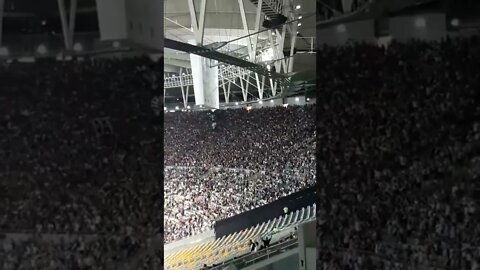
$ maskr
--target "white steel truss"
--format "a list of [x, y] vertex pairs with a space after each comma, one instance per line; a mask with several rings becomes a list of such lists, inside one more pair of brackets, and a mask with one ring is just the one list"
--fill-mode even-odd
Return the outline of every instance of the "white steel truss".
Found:
[[[244, 59], [253, 63], [264, 65], [271, 68], [275, 67], [275, 73], [284, 74], [293, 72], [293, 62], [298, 26], [298, 17], [293, 0], [237, 0], [240, 10], [240, 16], [245, 36], [225, 43], [229, 43], [243, 39], [245, 46], [221, 46], [215, 49], [229, 55]], [[285, 90], [283, 85], [273, 78], [266, 79], [263, 75], [235, 66], [219, 64], [219, 85], [223, 90], [226, 104], [230, 102], [231, 86], [233, 84], [242, 90], [243, 101], [247, 101], [251, 95], [253, 99], [262, 100], [266, 96], [275, 97]], [[194, 0], [188, 0], [188, 4], [191, 21], [191, 28], [197, 45], [204, 46], [205, 36], [205, 19], [207, 0], [201, 0], [199, 10], [195, 8]], [[164, 76], [164, 89], [180, 88], [185, 106], [187, 107], [189, 87], [194, 87], [193, 77], [191, 72], [182, 73], [187, 69], [181, 69], [180, 76]], [[268, 30], [266, 40], [264, 32], [261, 39], [260, 29], [263, 16], [268, 13], [272, 15], [272, 11], [278, 14], [282, 14], [287, 17], [287, 21], [293, 21], [273, 30]], [[249, 25], [245, 10], [245, 1], [250, 1], [256, 5], [256, 9], [254, 25]], [[288, 41], [290, 52], [284, 53], [285, 45]]]
[[[65, 0], [57, 0], [60, 16], [65, 47], [66, 50], [69, 51], [73, 49], [74, 38], [75, 28], [75, 21], [77, 9], [77, 0], [70, 0], [70, 10], [67, 15], [67, 10], [65, 4]], [[68, 19], [67, 17], [68, 14]]]

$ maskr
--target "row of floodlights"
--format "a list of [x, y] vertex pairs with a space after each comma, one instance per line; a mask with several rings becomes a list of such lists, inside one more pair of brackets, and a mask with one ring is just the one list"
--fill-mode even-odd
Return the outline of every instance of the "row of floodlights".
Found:
[[[298, 10], [302, 9], [301, 8], [301, 5], [296, 5], [295, 9]], [[300, 21], [298, 24], [298, 28], [299, 27], [302, 25]], [[299, 15], [298, 19], [302, 19], [304, 17], [300, 16]], [[299, 34], [299, 31], [295, 32], [298, 34]]]
[[[164, 107], [164, 111], [168, 111], [173, 112], [181, 110], [183, 111], [190, 110], [191, 108], [191, 107], [189, 104], [186, 108], [180, 109], [180, 107], [176, 105], [174, 110], [170, 110], [166, 107]], [[245, 107], [249, 110], [253, 107], [251, 105], [249, 105]], [[295, 99], [296, 102], [299, 102], [300, 100], [297, 96]], [[235, 102], [235, 105], [238, 106], [241, 104], [239, 102]], [[263, 104], [263, 101], [261, 100], [258, 101], [259, 104]], [[270, 103], [274, 103], [274, 99], [270, 100]], [[288, 102], [287, 104], [283, 104], [284, 107], [286, 107], [288, 106]], [[310, 102], [310, 98], [306, 98], [307, 103], [309, 100]], [[198, 107], [202, 108], [203, 106], [201, 105]]]
[[[423, 17], [417, 17], [414, 21], [414, 23], [415, 27], [420, 28], [425, 28], [426, 26], [426, 19]], [[337, 32], [341, 33], [346, 32], [346, 27], [344, 24], [340, 24], [336, 26], [336, 28]], [[457, 18], [455, 18], [450, 21], [451, 26], [456, 27], [458, 27], [460, 24], [460, 20]], [[301, 24], [302, 23], [299, 23], [299, 27]]]
[[[37, 46], [36, 51], [38, 54], [43, 55], [47, 54], [48, 53], [48, 49], [45, 44], [41, 44]], [[83, 50], [83, 45], [80, 43], [78, 42], [73, 45], [73, 50], [76, 52], [82, 52]], [[7, 47], [0, 47], [0, 56], [7, 56], [9, 55], [9, 51]], [[120, 44], [118, 41], [114, 41], [113, 43], [113, 47], [116, 48], [117, 48], [121, 45]]]
[[[42, 55], [46, 55], [48, 52], [46, 45], [42, 44], [41, 44], [37, 46], [36, 50], [37, 54]], [[73, 47], [73, 50], [77, 52], [79, 52], [83, 51], [83, 47], [81, 43], [75, 43]], [[0, 47], [0, 56], [7, 56], [9, 55], [9, 51], [7, 47]]]
[[[176, 106], [174, 110], [168, 110], [167, 107], [164, 107], [164, 109], [165, 113], [170, 112], [175, 112], [179, 111], [186, 112], [190, 111], [190, 106], [187, 106], [186, 110], [185, 108], [180, 110], [179, 106]], [[248, 111], [252, 110], [253, 107], [250, 105], [248, 105], [244, 108]], [[286, 108], [287, 108], [289, 104], [287, 104], [289, 103], [281, 105]], [[215, 110], [213, 109], [210, 111], [214, 112]]]

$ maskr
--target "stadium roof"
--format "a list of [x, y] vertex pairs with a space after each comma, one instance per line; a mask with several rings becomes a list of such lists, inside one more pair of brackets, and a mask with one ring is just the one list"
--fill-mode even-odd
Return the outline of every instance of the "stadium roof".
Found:
[[[28, 0], [4, 0], [4, 11], [3, 32], [5, 36], [11, 35], [34, 34], [61, 34], [62, 31], [57, 0], [38, 0], [34, 1]], [[98, 21], [95, 0], [78, 0], [77, 5], [76, 32], [98, 32]], [[66, 5], [69, 6], [68, 1]]]
[[[245, 38], [246, 34], [242, 20], [242, 13], [238, 0], [209, 0], [205, 9], [205, 20], [204, 45], [219, 43], [228, 43], [234, 48], [238, 47], [239, 50], [246, 50], [251, 39]], [[165, 36], [170, 39], [182, 42], [194, 41], [195, 36], [191, 29], [191, 16], [188, 1], [165, 0]], [[316, 12], [314, 0], [293, 0], [293, 10], [298, 4], [301, 8], [294, 10], [295, 14], [303, 17], [299, 28], [295, 46], [295, 49], [310, 50], [316, 34], [315, 19]], [[183, 73], [185, 68], [190, 68], [190, 59], [189, 54], [165, 48], [165, 76]], [[255, 23], [257, 7], [255, 1], [243, 0], [243, 7], [250, 34], [256, 33], [255, 29]], [[309, 70], [316, 64], [311, 55], [300, 55], [295, 57], [294, 71]], [[181, 88], [166, 88], [166, 103], [181, 103], [182, 97]], [[237, 85], [232, 85], [230, 102], [243, 100], [242, 89]], [[268, 32], [262, 32], [259, 36], [259, 47], [268, 48]], [[287, 31], [283, 50], [287, 56], [290, 50], [290, 44], [291, 35]], [[194, 0], [198, 16], [198, 8], [201, 4], [201, 0]], [[250, 89], [251, 93], [255, 92], [255, 82]], [[262, 9], [261, 23], [266, 12]], [[188, 94], [193, 101], [193, 90]], [[221, 90], [220, 96], [224, 95]], [[252, 94], [251, 98], [256, 99]], [[260, 26], [260, 30], [265, 29]]]

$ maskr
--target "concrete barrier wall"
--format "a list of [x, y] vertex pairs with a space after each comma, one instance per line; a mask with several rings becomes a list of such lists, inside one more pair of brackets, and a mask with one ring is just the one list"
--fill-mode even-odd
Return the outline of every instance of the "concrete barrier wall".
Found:
[[187, 238], [167, 244], [164, 247], [164, 254], [167, 255], [175, 252], [179, 250], [183, 249], [196, 245], [209, 241], [211, 241], [215, 240], [215, 235], [214, 230], [212, 230]]

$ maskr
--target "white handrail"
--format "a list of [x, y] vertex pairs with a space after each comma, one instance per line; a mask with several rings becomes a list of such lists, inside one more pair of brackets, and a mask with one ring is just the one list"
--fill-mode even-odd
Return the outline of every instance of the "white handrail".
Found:
[[[193, 74], [183, 74], [179, 76], [164, 77], [164, 89], [173, 88], [177, 88], [182, 86], [190, 86], [194, 85], [193, 78]], [[220, 66], [220, 71], [218, 80], [220, 81], [223, 79], [229, 79], [231, 80], [251, 73], [251, 71], [244, 69], [238, 69], [236, 66], [230, 65], [226, 66]]]

